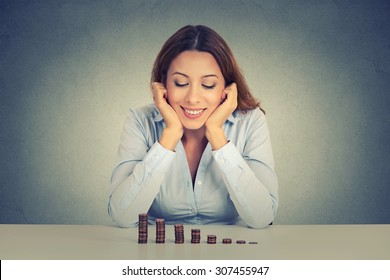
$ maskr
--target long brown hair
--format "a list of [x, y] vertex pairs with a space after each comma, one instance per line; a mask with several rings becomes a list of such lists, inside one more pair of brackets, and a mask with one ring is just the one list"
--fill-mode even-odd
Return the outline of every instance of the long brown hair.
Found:
[[220, 68], [225, 80], [225, 86], [235, 82], [237, 86], [238, 96], [238, 105], [237, 107], [240, 111], [245, 112], [252, 109], [259, 108], [263, 111], [260, 106], [260, 102], [252, 95], [244, 77], [231, 50], [223, 38], [216, 32], [210, 28], [202, 25], [188, 25], [181, 28], [166, 41], [158, 55], [154, 63], [151, 78], [151, 83], [158, 82], [166, 84], [167, 73], [172, 61], [181, 53], [185, 51], [192, 50], [203, 52], [207, 52], [214, 56]]

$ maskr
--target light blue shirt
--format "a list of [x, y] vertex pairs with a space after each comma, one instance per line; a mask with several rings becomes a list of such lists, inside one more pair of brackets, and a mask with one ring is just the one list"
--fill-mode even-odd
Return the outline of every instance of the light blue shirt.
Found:
[[174, 152], [165, 148], [158, 143], [165, 125], [161, 115], [155, 106], [152, 104], [144, 107], [130, 110], [124, 125], [117, 157], [110, 184], [108, 210], [110, 216], [117, 225], [123, 227], [137, 226], [138, 214], [147, 212], [152, 222], [156, 218], [164, 218], [167, 224], [179, 223], [192, 224], [207, 224], [211, 223], [232, 224], [244, 222], [248, 227], [261, 228], [266, 226], [274, 220], [278, 206], [278, 183], [274, 168], [274, 160], [266, 117], [261, 110], [256, 109], [243, 113], [237, 110], [228, 118], [224, 125], [225, 134], [229, 142], [220, 149], [213, 151], [209, 142], [206, 147], [199, 164], [194, 185], [193, 184], [184, 148], [180, 140]]

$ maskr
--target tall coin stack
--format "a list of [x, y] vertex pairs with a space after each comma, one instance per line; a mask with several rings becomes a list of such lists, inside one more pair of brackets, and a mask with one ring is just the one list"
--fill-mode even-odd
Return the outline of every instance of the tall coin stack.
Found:
[[184, 243], [184, 228], [183, 224], [176, 224], [174, 225], [175, 233], [175, 242], [176, 244], [180, 244]]
[[165, 243], [165, 220], [160, 218], [159, 218], [155, 220], [156, 224], [156, 243]]
[[143, 244], [147, 243], [148, 237], [148, 214], [146, 213], [141, 213], [143, 214], [139, 214], [138, 233], [138, 243], [143, 243]]
[[192, 229], [191, 232], [191, 243], [200, 243], [201, 236], [200, 235], [200, 229]]
[[207, 243], [210, 244], [216, 244], [216, 239], [217, 239], [216, 235], [208, 235], [207, 238]]

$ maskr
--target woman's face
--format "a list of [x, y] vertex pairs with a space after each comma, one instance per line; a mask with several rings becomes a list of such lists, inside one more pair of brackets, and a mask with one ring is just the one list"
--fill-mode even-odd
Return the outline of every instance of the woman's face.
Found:
[[208, 118], [216, 108], [220, 105], [223, 98], [223, 91], [225, 87], [225, 81], [218, 64], [214, 57], [210, 53], [195, 51], [184, 51], [173, 60], [168, 70], [166, 83], [167, 95], [169, 104], [174, 108], [185, 129], [194, 130], [202, 128]]

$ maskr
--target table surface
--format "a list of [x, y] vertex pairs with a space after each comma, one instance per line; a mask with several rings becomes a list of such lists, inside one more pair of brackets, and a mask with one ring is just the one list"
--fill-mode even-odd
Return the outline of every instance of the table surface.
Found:
[[[105, 259], [110, 260], [139, 259], [180, 259], [184, 260], [215, 259], [222, 260], [227, 259], [248, 260], [252, 259], [281, 260], [330, 260], [358, 260], [390, 260], [390, 225], [272, 225], [264, 229], [252, 229], [240, 226], [214, 225], [184, 225], [185, 243], [181, 244], [174, 244], [174, 227], [166, 224], [166, 241], [162, 244], [155, 243], [155, 227], [149, 225], [149, 236], [147, 244], [138, 244], [138, 228], [119, 228], [114, 226], [94, 225], [24, 225], [0, 224], [0, 259], [55, 259], [96, 260]], [[191, 230], [195, 228], [201, 229], [201, 244], [191, 244]], [[217, 235], [217, 244], [207, 244], [207, 235]], [[232, 238], [232, 244], [222, 244], [222, 238]], [[236, 240], [245, 240], [247, 244], [237, 244]], [[258, 242], [250, 245], [249, 242]]]

